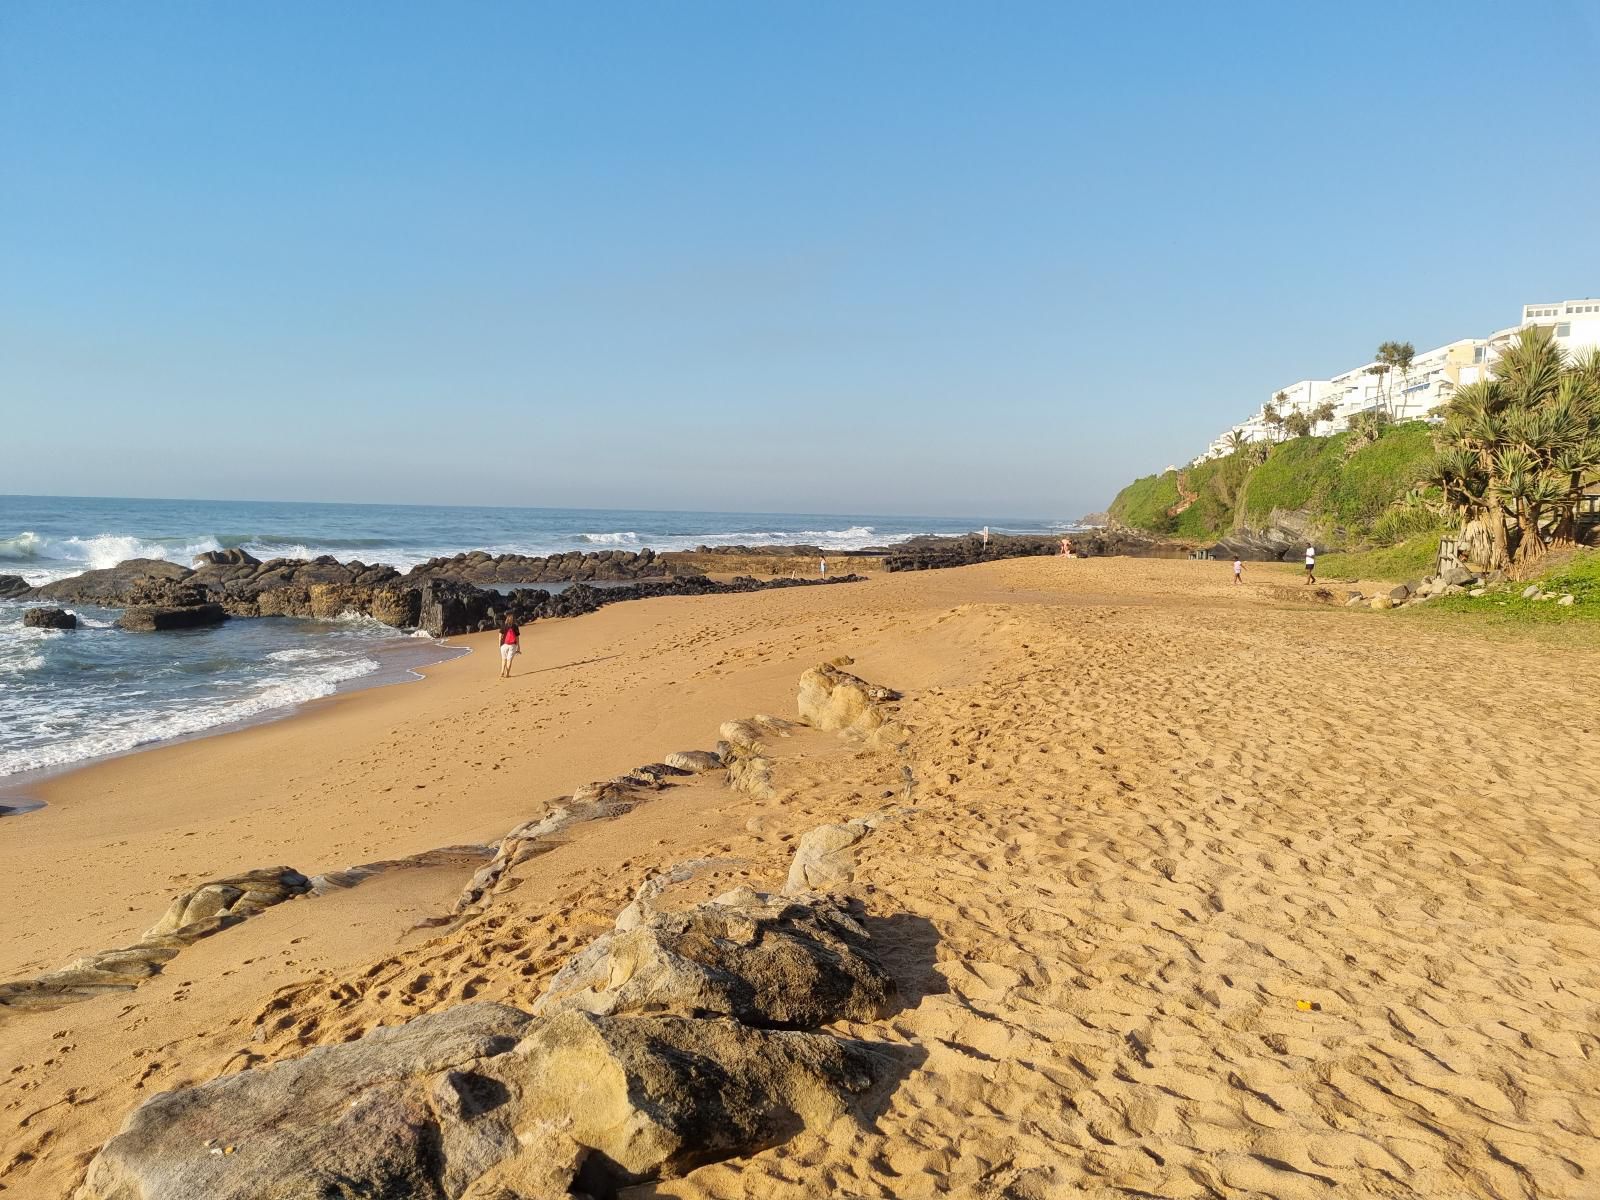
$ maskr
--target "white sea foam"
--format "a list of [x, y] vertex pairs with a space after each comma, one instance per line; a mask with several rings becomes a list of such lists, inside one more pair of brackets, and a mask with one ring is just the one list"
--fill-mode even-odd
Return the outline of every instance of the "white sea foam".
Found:
[[278, 662], [301, 662], [314, 660], [323, 657], [317, 650], [309, 648], [291, 648], [271, 652], [266, 655], [267, 659]]
[[579, 535], [579, 540], [588, 543], [606, 545], [634, 545], [640, 543], [640, 535], [632, 531], [619, 531], [600, 533], [584, 533]]
[[90, 538], [70, 537], [57, 544], [51, 543], [51, 557], [84, 562], [88, 569], [103, 569], [134, 558], [154, 558], [189, 565], [198, 554], [222, 549], [216, 538], [208, 536], [192, 541], [151, 541], [132, 536], [107, 533]]
[[334, 694], [340, 684], [375, 672], [380, 664], [368, 657], [328, 663], [315, 669], [261, 680], [251, 692], [237, 697], [155, 711], [146, 710], [97, 714], [93, 722], [73, 722], [70, 734], [41, 744], [0, 751], [0, 776], [36, 769], [58, 767], [100, 756], [120, 753], [143, 745], [199, 733]]
[[24, 531], [11, 538], [0, 539], [0, 560], [29, 560], [37, 558], [47, 543], [46, 539], [31, 531]]

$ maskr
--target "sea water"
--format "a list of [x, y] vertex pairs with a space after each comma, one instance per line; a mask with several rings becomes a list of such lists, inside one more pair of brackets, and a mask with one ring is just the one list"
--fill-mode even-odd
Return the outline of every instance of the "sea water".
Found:
[[[36, 585], [134, 558], [154, 558], [189, 565], [200, 552], [239, 547], [262, 559], [326, 556], [406, 569], [432, 557], [472, 550], [533, 555], [608, 549], [680, 550], [706, 545], [814, 545], [834, 551], [890, 544], [921, 534], [961, 534], [987, 526], [996, 532], [1034, 532], [1068, 527], [1050, 522], [999, 518], [952, 518], [378, 505], [0, 496], [0, 575], [15, 574]], [[416, 668], [452, 653], [425, 636], [405, 635], [364, 617], [320, 622], [282, 617], [231, 621], [213, 628], [135, 635], [112, 628], [117, 611], [70, 604], [80, 627], [71, 633], [24, 628], [21, 613], [34, 602], [0, 601], [0, 780], [14, 786], [33, 773], [289, 711], [295, 706], [345, 688], [417, 678]]]

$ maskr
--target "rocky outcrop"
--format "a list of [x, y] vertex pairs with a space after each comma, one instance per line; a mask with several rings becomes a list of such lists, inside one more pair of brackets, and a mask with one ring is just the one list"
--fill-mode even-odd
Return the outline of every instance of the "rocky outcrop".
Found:
[[1075, 554], [1084, 557], [1101, 557], [1113, 555], [1150, 556], [1175, 556], [1184, 552], [1182, 548], [1123, 527], [1110, 527], [1045, 535], [1011, 535], [991, 534], [986, 545], [980, 535], [972, 534], [956, 537], [918, 537], [882, 550], [885, 569], [892, 572], [953, 567], [1012, 558], [1060, 555], [1062, 538], [1070, 538]]
[[116, 628], [130, 631], [151, 632], [193, 628], [219, 624], [226, 620], [228, 615], [221, 605], [210, 603], [180, 606], [160, 606], [138, 605], [127, 607], [115, 623]]
[[801, 838], [792, 861], [784, 892], [792, 894], [829, 891], [844, 887], [852, 881], [855, 864], [854, 846], [866, 836], [869, 828], [863, 821], [853, 821], [848, 823], [823, 825], [810, 830]]
[[822, 586], [860, 581], [858, 576], [845, 576], [826, 580], [792, 579], [761, 581], [745, 576], [721, 583], [698, 575], [604, 587], [579, 584], [555, 594], [543, 589], [486, 590], [454, 578], [398, 574], [393, 568], [324, 558], [293, 560], [207, 562], [195, 571], [160, 560], [134, 560], [106, 570], [89, 572], [30, 591], [39, 598], [114, 607], [130, 607], [153, 610], [135, 615], [125, 628], [177, 628], [218, 619], [210, 605], [233, 617], [293, 616], [329, 619], [352, 613], [371, 617], [387, 625], [445, 636], [497, 628], [508, 614], [524, 624], [542, 618], [584, 615], [611, 603], [663, 596], [743, 593], [779, 587]]
[[698, 774], [723, 768], [724, 764], [720, 755], [715, 752], [696, 750], [674, 752], [667, 755], [664, 760], [667, 765], [691, 774]]
[[196, 936], [203, 936], [310, 890], [310, 881], [299, 872], [285, 866], [253, 871], [204, 884], [175, 898], [164, 915], [146, 934], [146, 938], [158, 938], [170, 933], [186, 933], [191, 941]]
[[286, 1200], [290, 1197], [359, 1196], [438, 1200], [533, 1200], [577, 1193], [607, 1198], [628, 1184], [683, 1174], [703, 1163], [755, 1152], [838, 1119], [885, 1074], [886, 1056], [868, 1045], [818, 1033], [754, 1027], [730, 1018], [668, 1014], [601, 1015], [569, 1007], [539, 1018], [496, 1004], [464, 1004], [289, 1060], [161, 1094], [140, 1106], [93, 1160], [75, 1200], [162, 1200], [179, 1196], [217, 1200]]
[[159, 581], [183, 580], [193, 573], [187, 568], [161, 559], [131, 559], [123, 562], [114, 567], [85, 571], [78, 575], [49, 583], [31, 590], [34, 598], [119, 608], [134, 601], [129, 598]]
[[1320, 554], [1328, 548], [1325, 539], [1327, 535], [1320, 522], [1310, 513], [1296, 510], [1273, 509], [1261, 526], [1236, 529], [1207, 549], [1212, 558], [1248, 561], [1294, 561], [1300, 558], [1308, 545], [1314, 545]]
[[670, 1013], [685, 1016], [729, 1016], [749, 1025], [771, 1028], [811, 1029], [840, 1020], [869, 1022], [887, 1014], [894, 984], [871, 951], [865, 929], [837, 903], [812, 897], [806, 904], [740, 889], [687, 911], [651, 914], [638, 925], [604, 934], [562, 968], [533, 1009], [537, 1016], [572, 1010], [595, 1014]]
[[883, 727], [891, 718], [891, 712], [886, 706], [900, 699], [900, 695], [891, 689], [869, 683], [841, 669], [849, 660], [839, 663], [822, 664], [805, 672], [800, 678], [797, 706], [802, 721], [820, 730], [871, 733]]
[[728, 1019], [694, 1019], [670, 1015], [618, 1017], [566, 1011], [538, 1024], [511, 1052], [477, 1066], [462, 1082], [505, 1101], [478, 1118], [488, 1128], [471, 1131], [483, 1140], [510, 1146], [537, 1139], [541, 1129], [554, 1125], [587, 1152], [576, 1182], [586, 1192], [607, 1197], [626, 1184], [683, 1174], [699, 1165], [758, 1151], [788, 1139], [803, 1128], [822, 1129], [846, 1113], [853, 1098], [867, 1091], [884, 1071], [885, 1059], [866, 1045], [808, 1032], [779, 1032], [753, 1028]]
[[451, 579], [482, 586], [501, 584], [588, 581], [627, 581], [649, 577], [662, 577], [668, 574], [667, 564], [654, 550], [647, 548], [640, 551], [608, 550], [593, 552], [578, 551], [545, 557], [511, 554], [491, 555], [482, 550], [431, 559], [409, 570], [406, 579]]
[[[781, 897], [742, 887], [685, 911], [664, 912], [655, 905], [666, 888], [721, 860], [693, 860], [647, 877], [610, 931], [567, 960], [528, 1013], [497, 1004], [463, 1004], [293, 1059], [162, 1094], [136, 1110], [92, 1162], [75, 1200], [288, 1200], [292, 1197], [405, 1197], [417, 1200], [520, 1200], [575, 1195], [606, 1198], [631, 1185], [680, 1175], [702, 1164], [753, 1153], [844, 1117], [888, 1072], [891, 1059], [882, 1048], [817, 1032], [837, 1021], [869, 1023], [889, 1015], [897, 992], [852, 901], [817, 894], [810, 885], [849, 882], [855, 844], [881, 821], [917, 810], [903, 807], [804, 835]], [[684, 751], [685, 766], [655, 762], [583, 787], [547, 817], [510, 832], [464, 898], [479, 908], [504, 872], [580, 815], [616, 813], [704, 761]], [[281, 868], [208, 884], [178, 898], [146, 939], [177, 941], [313, 882]], [[793, 723], [762, 715], [723, 726], [729, 753], [753, 754], [766, 737], [786, 736]], [[889, 694], [841, 672], [830, 686], [859, 686], [877, 704]]]
[[23, 623], [24, 627], [66, 630], [77, 629], [78, 622], [75, 615], [61, 608], [47, 607], [27, 609], [23, 615]]
[[[465, 1004], [394, 1027], [378, 1029], [355, 1041], [316, 1049], [302, 1057], [158, 1095], [137, 1109], [91, 1164], [78, 1200], [167, 1200], [178, 1197], [211, 1200], [259, 1200], [333, 1196], [409, 1197], [442, 1200], [449, 1195], [440, 1179], [441, 1118], [429, 1094], [436, 1074], [510, 1050], [527, 1029], [531, 1018], [518, 1010], [495, 1004]], [[451, 1116], [459, 1123], [463, 1105]]]
[[0, 599], [10, 599], [22, 596], [33, 590], [24, 578], [18, 575], [0, 574]]
[[252, 567], [260, 565], [261, 561], [241, 548], [235, 548], [204, 552], [195, 557], [193, 562], [196, 567], [217, 566], [235, 566]]
[[0, 984], [0, 1008], [51, 1008], [109, 992], [130, 990], [161, 970], [183, 947], [237, 923], [267, 908], [307, 892], [311, 881], [289, 867], [273, 867], [211, 881], [175, 898], [165, 915], [133, 945], [89, 954], [60, 969], [26, 980]]

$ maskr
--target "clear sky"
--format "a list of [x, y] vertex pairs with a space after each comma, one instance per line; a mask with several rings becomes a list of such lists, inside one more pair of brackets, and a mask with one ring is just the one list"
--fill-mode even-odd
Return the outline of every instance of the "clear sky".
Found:
[[1600, 2], [1355, 4], [783, 3], [6, 3], [0, 6], [0, 492], [1072, 517], [1103, 504], [1126, 479], [1187, 459], [1281, 384], [1353, 366], [1387, 337], [1429, 346], [1515, 324], [1523, 302], [1600, 294]]

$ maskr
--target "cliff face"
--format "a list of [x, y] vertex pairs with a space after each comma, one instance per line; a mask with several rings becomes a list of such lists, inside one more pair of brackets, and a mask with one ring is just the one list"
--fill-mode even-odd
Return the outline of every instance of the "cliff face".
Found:
[[1247, 452], [1231, 455], [1179, 471], [1144, 477], [1124, 487], [1109, 507], [1113, 518], [1132, 529], [1202, 545], [1215, 543], [1219, 549], [1253, 559], [1276, 559], [1311, 542], [1323, 547], [1367, 542], [1386, 544], [1434, 525], [1437, 518], [1415, 506], [1407, 507], [1404, 498], [1428, 477], [1434, 457], [1431, 426], [1421, 421], [1392, 426], [1373, 442], [1357, 444], [1348, 433], [1326, 438], [1297, 438], [1274, 446], [1263, 462], [1255, 463]]

